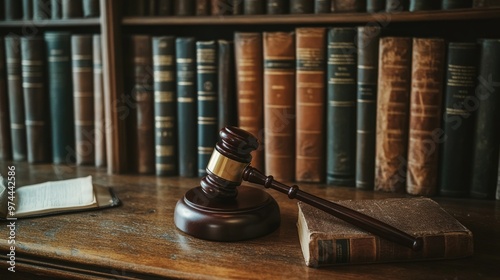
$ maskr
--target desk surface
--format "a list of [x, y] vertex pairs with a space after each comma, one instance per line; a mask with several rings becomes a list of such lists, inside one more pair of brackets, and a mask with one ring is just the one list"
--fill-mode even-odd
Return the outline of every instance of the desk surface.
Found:
[[[32, 273], [53, 278], [57, 276], [76, 278], [140, 278], [144, 279], [160, 277], [198, 279], [223, 278], [258, 279], [287, 278], [291, 279], [302, 278], [321, 279], [338, 277], [342, 279], [420, 279], [486, 279], [500, 276], [500, 202], [464, 199], [434, 198], [443, 207], [473, 232], [475, 251], [473, 257], [453, 260], [338, 266], [316, 269], [305, 266], [296, 230], [297, 210], [296, 202], [272, 190], [267, 191], [279, 202], [282, 220], [279, 229], [264, 237], [248, 241], [228, 243], [204, 241], [188, 236], [176, 229], [173, 220], [173, 213], [176, 202], [186, 191], [199, 183], [199, 179], [193, 179], [130, 175], [107, 175], [104, 169], [47, 165], [30, 165], [15, 163], [17, 187], [27, 184], [92, 175], [95, 183], [112, 187], [124, 204], [120, 207], [103, 210], [21, 220], [16, 221], [16, 276], [28, 278]], [[356, 190], [352, 188], [332, 187], [322, 185], [302, 184], [301, 189], [331, 200], [399, 197], [405, 195]], [[7, 270], [6, 260], [8, 231], [5, 225], [0, 229], [0, 275], [12, 276]], [[0, 162], [0, 173], [5, 174], [7, 170], [7, 163]]]

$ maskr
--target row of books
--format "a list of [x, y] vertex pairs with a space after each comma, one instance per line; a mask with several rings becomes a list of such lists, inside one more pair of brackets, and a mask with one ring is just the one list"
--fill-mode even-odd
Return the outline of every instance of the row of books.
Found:
[[101, 57], [101, 35], [73, 35], [68, 32], [47, 32], [42, 36], [25, 36], [9, 35], [0, 39], [0, 160], [27, 161], [31, 163], [45, 163], [50, 162], [69, 165], [89, 165], [104, 166], [106, 162], [103, 85]]
[[266, 14], [270, 15], [287, 14], [314, 14], [356, 12], [379, 12], [383, 11], [390, 12], [433, 10], [437, 10], [441, 9], [446, 10], [477, 7], [481, 7], [500, 6], [500, 1], [494, 0], [398, 0], [128, 0], [125, 13], [130, 16], [163, 16], [174, 15], [178, 16], [235, 15], [261, 15]]
[[3, 9], [3, 13], [0, 13], [4, 20], [38, 20], [59, 19], [82, 18], [100, 17], [99, 0], [4, 0], [0, 2], [0, 8]]

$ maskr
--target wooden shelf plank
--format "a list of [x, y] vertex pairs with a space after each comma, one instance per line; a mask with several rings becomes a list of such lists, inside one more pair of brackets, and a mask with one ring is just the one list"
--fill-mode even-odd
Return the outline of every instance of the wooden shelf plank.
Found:
[[78, 19], [65, 19], [51, 20], [53, 19], [47, 20], [20, 20], [4, 21], [0, 21], [0, 27], [25, 27], [29, 26], [42, 27], [40, 28], [47, 27], [63, 27], [68, 26], [66, 27], [85, 26], [100, 26], [100, 18], [80, 18]]
[[198, 25], [202, 24], [209, 25], [286, 25], [341, 23], [396, 22], [437, 21], [463, 20], [486, 19], [500, 19], [500, 8], [476, 9], [469, 9], [445, 10], [410, 12], [388, 13], [363, 13], [321, 14], [289, 15], [249, 15], [227, 16], [180, 16], [158, 17], [126, 17], [122, 20], [122, 24], [126, 26], [155, 25]]

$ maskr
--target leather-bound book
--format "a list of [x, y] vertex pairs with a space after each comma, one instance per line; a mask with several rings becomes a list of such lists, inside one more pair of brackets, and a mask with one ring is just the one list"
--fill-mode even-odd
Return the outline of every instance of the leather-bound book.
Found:
[[62, 19], [79, 18], [83, 17], [83, 9], [82, 0], [62, 0], [62, 6], [61, 4], [62, 10]]
[[386, 0], [366, 0], [366, 11], [370, 13], [384, 11], [386, 6]]
[[32, 20], [33, 18], [33, 0], [22, 0], [23, 21], [24, 20]]
[[157, 4], [156, 0], [146, 0], [146, 16], [154, 16], [156, 15], [156, 11], [157, 7], [156, 4]]
[[232, 14], [235, 15], [241, 15], [245, 12], [243, 12], [244, 8], [244, 4], [242, 0], [230, 0], [232, 4]]
[[396, 37], [386, 37], [379, 40], [379, 64], [376, 130], [375, 190], [391, 192], [405, 192], [406, 184], [409, 108], [411, 78], [412, 38]]
[[95, 167], [101, 167], [106, 166], [106, 136], [105, 109], [104, 90], [102, 64], [102, 52], [101, 35], [95, 33], [92, 38], [93, 55], [94, 95], [94, 115], [95, 159]]
[[12, 156], [14, 161], [23, 161], [27, 159], [27, 150], [26, 133], [25, 118], [24, 99], [22, 86], [20, 37], [16, 35], [8, 35], [4, 38], [5, 44], [6, 73], [7, 75], [7, 88], [9, 107], [10, 130], [12, 147]]
[[56, 164], [69, 164], [74, 161], [75, 141], [75, 128], [73, 104], [73, 97], [71, 49], [71, 33], [67, 32], [47, 32], [44, 34], [46, 47], [48, 92], [50, 109], [50, 117], [52, 144], [52, 161]]
[[181, 16], [190, 16], [195, 15], [195, 0], [175, 0], [174, 5], [174, 15]]
[[217, 42], [213, 40], [209, 41], [196, 41], [196, 48], [197, 76], [197, 108], [198, 146], [198, 177], [207, 176], [206, 169], [214, 148], [214, 143], [217, 142], [219, 129], [217, 120], [218, 114], [217, 108], [218, 104], [217, 96], [218, 94], [218, 87], [217, 83], [218, 79], [217, 64]]
[[61, 19], [62, 17], [62, 0], [51, 0], [51, 19]]
[[33, 0], [33, 19], [36, 20], [43, 20], [50, 19], [51, 17], [51, 1], [49, 0]]
[[243, 0], [244, 2], [244, 14], [247, 15], [255, 15], [264, 14], [265, 12], [265, 0]]
[[35, 36], [30, 37], [21, 37], [22, 77], [23, 79], [22, 84], [24, 99], [24, 103], [26, 118], [25, 120], [26, 128], [28, 159], [28, 163], [37, 163], [48, 162], [50, 159], [50, 133], [46, 133], [50, 130], [49, 118], [47, 113], [49, 109], [48, 96], [46, 90], [45, 69], [45, 46], [43, 37]]
[[457, 9], [468, 8], [472, 8], [473, 4], [473, 1], [471, 0], [443, 0], [441, 9], [442, 8], [444, 10]]
[[357, 65], [357, 119], [356, 150], [356, 187], [361, 189], [374, 190], [375, 160], [376, 123], [377, 107], [377, 90], [378, 68], [379, 42], [381, 29], [377, 26], [365, 26], [357, 28], [357, 44], [358, 48]]
[[199, 16], [208, 15], [210, 14], [210, 7], [212, 3], [210, 3], [214, 0], [196, 0], [195, 5], [195, 15]]
[[155, 158], [156, 166], [155, 170], [157, 175], [175, 175], [177, 172], [177, 159], [176, 155], [177, 147], [176, 119], [177, 120], [175, 93], [176, 82], [175, 75], [175, 38], [171, 36], [161, 37], [153, 37], [152, 45], [154, 78], [154, 112], [155, 134]]
[[267, 0], [266, 11], [267, 14], [275, 15], [278, 14], [286, 14], [289, 10], [287, 5], [288, 3], [288, 1], [284, 0]]
[[100, 12], [99, 1], [101, 0], [81, 0], [83, 1], [82, 5], [83, 13], [83, 17], [88, 18], [98, 17], [100, 16]]
[[11, 138], [10, 131], [9, 109], [8, 106], [8, 96], [6, 84], [6, 73], [5, 46], [4, 41], [2, 37], [0, 37], [0, 160], [11, 160], [12, 158]]
[[337, 13], [350, 12], [361, 12], [366, 10], [366, 0], [332, 0], [331, 7], [331, 12]]
[[314, 11], [316, 14], [329, 13], [330, 13], [331, 9], [331, 0], [315, 0], [314, 5]]
[[22, 1], [18, 0], [4, 0], [4, 10], [5, 20], [18, 20], [23, 18], [23, 14]]
[[71, 35], [71, 52], [72, 62], [73, 84], [74, 115], [75, 133], [75, 156], [77, 165], [94, 165], [95, 144], [94, 131], [94, 91], [93, 72], [92, 35]]
[[151, 37], [147, 35], [132, 35], [130, 38], [130, 54], [129, 58], [132, 62], [132, 66], [130, 70], [133, 74], [132, 81], [132, 98], [135, 102], [136, 108], [132, 111], [130, 132], [132, 145], [132, 149], [135, 153], [135, 161], [136, 167], [134, 171], [140, 174], [150, 174], [155, 173], [154, 117], [153, 74]]
[[227, 126], [237, 126], [237, 112], [235, 80], [235, 68], [234, 49], [234, 45], [232, 41], [222, 40], [218, 40], [218, 94], [218, 129], [221, 129]]
[[197, 112], [196, 85], [196, 46], [194, 37], [180, 37], [176, 39], [176, 51], [177, 99], [178, 159], [179, 175], [185, 177], [196, 177], [198, 173], [197, 168]]
[[295, 177], [293, 170], [295, 170], [295, 89], [295, 34], [292, 32], [264, 32], [263, 37], [264, 67], [264, 104], [265, 150], [265, 173], [272, 175], [277, 180], [287, 182], [293, 181]]
[[236, 32], [234, 37], [236, 69], [238, 116], [238, 126], [258, 138], [260, 144], [258, 150], [251, 152], [252, 158], [251, 165], [260, 170], [264, 170], [264, 156], [265, 144], [263, 140], [264, 134], [263, 70], [263, 48], [262, 35], [259, 33], [250, 33]]
[[447, 64], [445, 80], [443, 132], [446, 137], [442, 143], [441, 147], [440, 170], [439, 193], [444, 196], [467, 196], [469, 192], [469, 187], [472, 156], [472, 149], [467, 147], [473, 147], [473, 130], [474, 126], [473, 111], [467, 101], [474, 98], [477, 78], [478, 46], [476, 43], [469, 43], [453, 42], [448, 44]]
[[158, 0], [157, 5], [157, 15], [159, 16], [163, 16], [172, 15], [173, 11], [173, 1], [175, 0]]
[[296, 68], [296, 150], [295, 177], [296, 181], [309, 182], [320, 182], [324, 180], [325, 176], [325, 143], [324, 139], [325, 131], [325, 106], [324, 101], [326, 97], [325, 80], [326, 32], [325, 28], [296, 28], [296, 57], [297, 61]]
[[289, 3], [289, 13], [292, 14], [310, 14], [314, 13], [314, 1], [310, 0], [290, 0]]
[[445, 44], [443, 39], [425, 39], [413, 38], [412, 55], [412, 75], [410, 105], [410, 117], [408, 151], [407, 188], [407, 192], [414, 195], [434, 195], [437, 190], [438, 178], [439, 142], [442, 141], [439, 131], [442, 131], [441, 127], [443, 84], [445, 57]]
[[479, 64], [478, 85], [476, 89], [477, 105], [474, 134], [473, 154], [472, 165], [472, 178], [471, 182], [470, 195], [475, 198], [493, 198], [495, 194], [498, 166], [500, 135], [500, 131], [497, 126], [500, 122], [500, 97], [497, 92], [500, 92], [500, 59], [500, 39], [482, 39]]
[[437, 203], [428, 198], [394, 198], [378, 200], [351, 200], [337, 201], [341, 205], [356, 210], [399, 229], [423, 239], [423, 248], [418, 252], [362, 230], [335, 217], [301, 202], [297, 203], [299, 210], [297, 223], [299, 239], [306, 265], [316, 267], [335, 265], [412, 261], [430, 259], [453, 259], [471, 256], [473, 252], [473, 233], [446, 211]]
[[327, 183], [340, 186], [354, 186], [356, 151], [356, 106], [357, 52], [355, 43], [356, 33], [356, 28], [332, 28], [328, 30], [327, 43], [328, 48], [327, 55], [327, 106], [327, 172]]
[[386, 12], [393, 12], [408, 11], [409, 4], [409, 0], [386, 0], [386, 4], [385, 8]]
[[233, 15], [235, 11], [233, 10], [238, 8], [238, 6], [243, 6], [243, 1], [241, 0], [235, 2], [234, 0], [211, 0], [211, 15], [221, 16], [224, 15]]
[[441, 2], [443, 1], [429, 0], [410, 0], [409, 11], [414, 12], [412, 11], [431, 10], [436, 10], [441, 8]]

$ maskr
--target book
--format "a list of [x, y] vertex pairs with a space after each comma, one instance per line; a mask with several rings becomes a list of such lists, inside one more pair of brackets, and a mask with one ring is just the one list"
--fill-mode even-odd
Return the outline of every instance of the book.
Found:
[[157, 175], [175, 175], [177, 171], [177, 159], [176, 155], [177, 145], [176, 119], [177, 114], [176, 109], [176, 94], [175, 89], [176, 85], [175, 68], [175, 38], [172, 36], [162, 36], [160, 37], [153, 37], [152, 42], [153, 67], [154, 75], [154, 111], [155, 133], [155, 169]]
[[500, 0], [474, 0], [473, 5], [473, 7], [478, 7], [476, 8], [485, 7], [496, 7], [500, 6]]
[[286, 14], [288, 11], [289, 10], [287, 4], [288, 1], [282, 0], [267, 0], [266, 7], [266, 13], [271, 15], [282, 14]]
[[204, 15], [208, 15], [210, 14], [210, 10], [211, 2], [214, 0], [196, 0], [195, 3], [195, 15], [200, 16]]
[[264, 14], [265, 12], [265, 7], [264, 9], [265, 1], [263, 0], [243, 0], [243, 6], [244, 14], [247, 15], [253, 15]]
[[173, 11], [173, 1], [175, 0], [158, 0], [157, 3], [157, 14], [155, 15], [162, 16], [171, 15]]
[[32, 20], [33, 18], [33, 0], [23, 0], [22, 2], [23, 20]]
[[405, 37], [385, 37], [380, 39], [379, 44], [378, 92], [377, 101], [376, 136], [375, 179], [375, 190], [394, 192], [405, 192], [406, 184], [408, 133], [409, 109], [411, 77], [412, 45], [412, 39]]
[[22, 19], [23, 15], [22, 1], [18, 0], [4, 0], [4, 10], [5, 20], [15, 20]]
[[0, 187], [0, 219], [7, 219], [28, 218], [90, 210], [94, 210], [112, 207], [120, 205], [120, 200], [116, 197], [111, 188], [92, 183], [92, 176], [56, 181], [51, 181], [19, 187], [15, 189], [15, 195], [12, 187], [8, 178], [1, 178]]
[[392, 199], [368, 200], [351, 200], [337, 201], [341, 205], [361, 212], [397, 228], [413, 236], [423, 238], [423, 248], [419, 251], [414, 251], [409, 248], [384, 239], [360, 229], [320, 210], [301, 202], [298, 203], [299, 212], [297, 225], [300, 244], [306, 265], [312, 267], [317, 267], [341, 264], [375, 263], [443, 259], [453, 259], [471, 256], [473, 252], [473, 233], [446, 211], [436, 202], [428, 198], [390, 198]]
[[314, 13], [314, 1], [310, 0], [290, 0], [289, 3], [289, 13], [292, 14], [310, 14]]
[[62, 0], [61, 7], [61, 15], [62, 19], [80, 18], [83, 17], [83, 9], [82, 0]]
[[319, 14], [326, 13], [330, 13], [331, 7], [331, 0], [315, 0], [314, 5], [314, 13]]
[[332, 0], [331, 8], [331, 12], [337, 13], [337, 12], [341, 13], [344, 12], [360, 12], [365, 11], [366, 7], [366, 0]]
[[25, 118], [24, 99], [22, 85], [21, 55], [20, 42], [20, 37], [16, 35], [8, 35], [4, 37], [5, 47], [6, 70], [7, 78], [7, 88], [10, 125], [10, 130], [12, 149], [12, 157], [14, 161], [23, 161], [27, 159], [27, 146], [26, 133]]
[[51, 1], [49, 0], [33, 0], [33, 19], [36, 20], [46, 20], [51, 18]]
[[473, 132], [474, 140], [472, 147], [473, 151], [470, 195], [475, 198], [493, 198], [495, 195], [496, 182], [497, 178], [500, 138], [500, 132], [497, 128], [498, 123], [500, 123], [500, 111], [497, 109], [500, 105], [500, 99], [497, 93], [500, 92], [500, 59], [500, 39], [482, 39], [481, 42], [478, 77], [475, 102], [476, 110], [475, 128]]
[[409, 1], [410, 0], [386, 0], [386, 4], [385, 8], [386, 12], [395, 12], [408, 11]]
[[233, 15], [242, 15], [243, 13], [243, 11], [244, 5], [242, 0], [230, 0], [232, 12]]
[[10, 124], [8, 102], [8, 94], [6, 84], [6, 73], [5, 46], [3, 38], [4, 37], [0, 37], [0, 160], [4, 161], [13, 159], [12, 158], [11, 137], [10, 132]]
[[100, 15], [100, 13], [99, 0], [81, 0], [83, 1], [82, 6], [83, 13], [83, 17], [88, 18], [99, 17]]
[[146, 16], [155, 16], [156, 14], [157, 5], [157, 1], [155, 0], [146, 0]]
[[218, 103], [218, 128], [219, 130], [227, 126], [237, 126], [237, 108], [236, 99], [235, 76], [235, 70], [234, 47], [233, 41], [223, 40], [218, 40], [218, 67], [217, 65], [218, 73], [218, 93], [217, 97]]
[[296, 121], [295, 180], [305, 182], [320, 182], [324, 180], [325, 160], [325, 144], [324, 137], [326, 124], [325, 121], [325, 106], [324, 101], [326, 97], [325, 80], [326, 34], [326, 28], [316, 27], [318, 28], [296, 28]]
[[174, 15], [181, 16], [190, 16], [195, 15], [195, 0], [175, 0], [174, 5]]
[[414, 38], [412, 49], [412, 75], [411, 82], [410, 115], [408, 149], [407, 184], [407, 193], [415, 195], [434, 195], [437, 191], [438, 180], [439, 148], [441, 127], [443, 84], [445, 57], [445, 44], [443, 39]]
[[49, 162], [51, 153], [50, 150], [50, 133], [46, 133], [50, 130], [49, 118], [47, 113], [49, 109], [48, 99], [48, 95], [46, 91], [46, 80], [44, 74], [46, 70], [46, 62], [45, 43], [43, 37], [39, 36], [21, 37], [21, 52], [22, 84], [24, 100], [27, 147], [28, 163], [36, 163]]
[[377, 26], [364, 26], [357, 28], [357, 44], [358, 48], [357, 63], [357, 105], [356, 160], [356, 167], [355, 186], [361, 189], [374, 190], [375, 164], [376, 123], [377, 107], [377, 90], [378, 68], [379, 41], [381, 29]]
[[276, 180], [287, 182], [293, 181], [295, 177], [293, 170], [295, 170], [295, 95], [295, 69], [296, 57], [295, 36], [294, 32], [263, 32], [264, 71], [264, 142], [266, 146], [265, 159], [265, 173], [273, 176]]
[[[443, 117], [443, 132], [444, 138], [441, 146], [440, 167], [439, 193], [444, 196], [467, 196], [469, 192], [469, 182], [471, 171], [474, 119], [473, 109], [468, 103], [468, 101], [475, 98], [475, 92], [477, 75], [478, 51], [478, 45], [474, 43], [451, 42], [448, 46], [444, 96], [445, 100], [445, 105]], [[458, 149], [462, 152], [457, 153]]]
[[62, 17], [62, 0], [51, 0], [51, 6], [50, 4], [51, 10], [51, 19], [61, 19]]
[[[233, 14], [233, 5], [232, 7], [233, 1], [231, 0], [211, 0], [211, 10], [210, 8], [211, 15], [221, 16], [224, 15], [229, 15]], [[240, 2], [243, 4], [243, 1]]]
[[176, 40], [176, 51], [177, 101], [178, 157], [178, 161], [179, 175], [185, 177], [193, 177], [197, 176], [197, 120], [196, 77], [196, 45], [194, 37], [178, 37]]
[[443, 1], [429, 0], [410, 0], [409, 9], [410, 12], [425, 10], [433, 10], [440, 9], [441, 7], [441, 2]]
[[101, 167], [106, 166], [107, 157], [106, 154], [106, 131], [105, 112], [104, 85], [102, 67], [102, 53], [101, 34], [95, 34], [92, 36], [93, 70], [94, 94], [94, 124], [95, 158], [94, 162], [96, 167]]
[[218, 91], [217, 62], [217, 43], [214, 39], [210, 41], [196, 41], [197, 85], [197, 125], [198, 131], [197, 135], [198, 167], [198, 177], [207, 176], [206, 169], [216, 143], [217, 143], [219, 130], [217, 117], [218, 115], [217, 107], [218, 103], [217, 96]]
[[52, 162], [56, 164], [60, 164], [64, 163], [68, 164], [72, 163], [74, 159], [69, 155], [75, 151], [75, 128], [72, 90], [73, 92], [72, 76], [71, 43], [71, 32], [46, 32], [44, 35], [46, 45], [48, 94], [49, 98], [52, 147]]
[[454, 9], [471, 8], [473, 5], [472, 0], [443, 0], [442, 4], [441, 9], [446, 10]]
[[86, 34], [82, 35], [71, 35], [71, 54], [72, 64], [73, 90], [75, 145], [75, 156], [77, 165], [93, 165], [95, 157], [94, 118], [94, 91], [93, 70], [92, 35]]
[[369, 13], [373, 13], [383, 11], [385, 10], [386, 1], [384, 0], [367, 0], [366, 3], [366, 11]]
[[259, 170], [264, 170], [264, 164], [265, 160], [264, 155], [265, 148], [264, 137], [264, 111], [263, 78], [263, 42], [261, 33], [254, 33], [236, 32], [234, 36], [236, 71], [238, 113], [238, 126], [242, 129], [246, 130], [259, 140], [259, 148], [251, 153], [252, 157], [251, 165]]
[[354, 186], [356, 157], [356, 95], [357, 87], [356, 83], [357, 77], [357, 51], [355, 43], [356, 29], [347, 27], [345, 28], [332, 28], [328, 30], [327, 41], [327, 92], [327, 136], [327, 147], [326, 151], [327, 157], [327, 183], [340, 186]]

